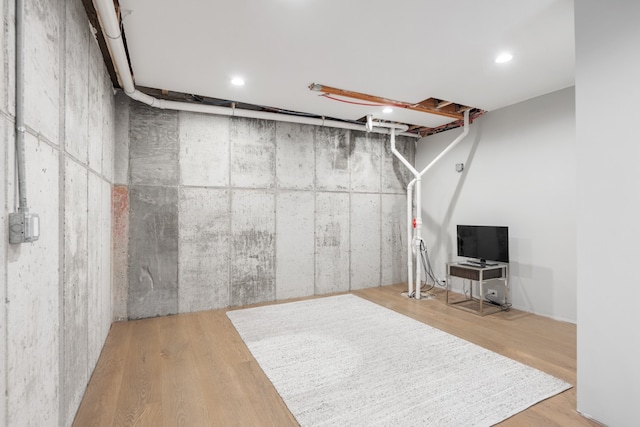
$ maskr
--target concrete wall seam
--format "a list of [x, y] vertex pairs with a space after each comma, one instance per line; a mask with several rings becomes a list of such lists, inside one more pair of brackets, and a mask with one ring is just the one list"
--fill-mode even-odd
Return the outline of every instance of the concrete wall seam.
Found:
[[[25, 95], [27, 176], [33, 212], [40, 213], [42, 235], [38, 241], [18, 247], [4, 243], [0, 262], [2, 266], [3, 326], [0, 330], [0, 370], [3, 399], [0, 405], [0, 425], [71, 425], [77, 409], [111, 323], [110, 280], [110, 188], [113, 172], [113, 96], [108, 76], [87, 22], [81, 1], [55, 2], [33, 0], [26, 3]], [[3, 18], [3, 30], [0, 35], [0, 69], [2, 82], [0, 113], [3, 124], [13, 122], [14, 47], [11, 41], [14, 19], [13, 2], [3, 1], [0, 6]], [[1, 179], [3, 215], [8, 211], [8, 196], [15, 193], [13, 136], [7, 129], [2, 131], [2, 175]]]
[[[377, 201], [373, 207], [375, 244], [375, 280], [366, 282], [379, 287], [383, 276], [378, 262], [381, 256], [381, 194], [394, 194], [402, 197], [408, 177], [396, 164], [389, 149], [383, 149], [385, 137], [359, 132], [253, 119], [221, 117], [185, 112], [175, 114], [157, 113], [150, 107], [130, 101], [129, 122], [118, 121], [118, 128], [128, 128], [130, 137], [131, 218], [141, 218], [141, 222], [130, 228], [131, 250], [128, 283], [115, 284], [116, 288], [129, 287], [128, 311], [130, 319], [167, 313], [166, 300], [140, 292], [145, 288], [143, 276], [158, 276], [159, 271], [144, 254], [153, 253], [167, 265], [174, 263], [173, 249], [158, 247], [155, 238], [140, 234], [144, 229], [143, 206], [136, 202], [136, 192], [179, 191], [178, 212], [169, 214], [170, 203], [152, 211], [164, 225], [178, 221], [177, 232], [170, 240], [177, 239], [177, 282], [167, 286], [176, 288], [178, 312], [225, 307], [351, 289], [351, 280], [359, 275], [350, 273], [351, 220], [371, 217], [370, 212], [351, 212], [351, 197], [367, 199], [376, 194]], [[401, 145], [413, 159], [414, 151], [410, 138], [401, 139]], [[177, 174], [158, 179], [153, 171], [177, 169]], [[217, 243], [217, 251], [204, 243], [204, 238]], [[209, 257], [197, 261], [196, 248]], [[385, 225], [398, 227], [398, 221], [392, 221]], [[387, 274], [385, 278], [400, 278], [397, 274]], [[214, 273], [214, 265], [226, 278]], [[165, 155], [170, 151], [178, 153], [177, 157]], [[392, 256], [389, 266], [398, 262]], [[398, 243], [396, 239], [387, 241], [394, 245]], [[384, 251], [385, 257], [395, 251]]]

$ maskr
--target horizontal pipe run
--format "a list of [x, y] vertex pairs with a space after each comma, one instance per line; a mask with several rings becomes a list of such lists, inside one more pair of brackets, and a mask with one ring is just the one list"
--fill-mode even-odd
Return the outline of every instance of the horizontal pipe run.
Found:
[[[260, 119], [285, 121], [287, 122], [339, 128], [360, 131], [366, 131], [365, 126], [353, 123], [349, 123], [310, 117], [281, 114], [254, 110], [234, 109], [226, 107], [171, 101], [151, 97], [136, 90], [133, 95], [132, 98], [148, 104], [149, 105], [161, 109], [167, 109], [221, 115]], [[373, 132], [384, 134], [391, 134], [391, 128], [387, 129], [374, 129]], [[404, 133], [401, 135], [417, 137], [416, 135]], [[409, 127], [404, 126], [405, 130]]]
[[403, 132], [407, 130], [408, 126], [406, 125], [388, 122], [384, 122], [377, 121], [373, 122], [373, 127], [379, 127], [391, 129], [395, 129], [397, 131]]

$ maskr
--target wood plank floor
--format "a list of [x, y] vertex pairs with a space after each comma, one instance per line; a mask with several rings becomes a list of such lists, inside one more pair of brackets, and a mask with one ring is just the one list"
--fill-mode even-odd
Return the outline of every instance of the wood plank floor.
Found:
[[[117, 323], [113, 325], [74, 422], [74, 426], [297, 426], [297, 423], [242, 341], [225, 314], [227, 309]], [[405, 286], [395, 285], [352, 292], [359, 296], [560, 378], [576, 385], [576, 329], [574, 325], [514, 310], [482, 317], [444, 305], [444, 293], [436, 291], [437, 299], [417, 301], [400, 297]], [[598, 426], [576, 413], [576, 387], [533, 406], [503, 422], [500, 426]]]

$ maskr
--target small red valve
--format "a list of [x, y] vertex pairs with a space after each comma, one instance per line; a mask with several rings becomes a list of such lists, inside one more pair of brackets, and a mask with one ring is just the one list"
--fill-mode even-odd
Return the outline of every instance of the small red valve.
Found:
[[416, 218], [414, 218], [413, 221], [413, 228], [415, 229], [417, 225], [416, 220]]

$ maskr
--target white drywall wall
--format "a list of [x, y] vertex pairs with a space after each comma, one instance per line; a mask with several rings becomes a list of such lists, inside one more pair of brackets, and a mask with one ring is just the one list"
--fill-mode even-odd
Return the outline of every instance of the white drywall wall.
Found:
[[640, 173], [637, 162], [640, 157], [640, 146], [636, 129], [638, 118], [637, 100], [640, 96], [638, 42], [640, 38], [640, 2], [620, 0], [605, 2], [587, 0], [575, 2], [576, 16], [576, 57], [577, 197], [578, 356], [578, 381], [577, 398], [579, 411], [609, 426], [638, 426], [637, 406], [640, 401], [640, 344], [637, 328], [640, 323], [640, 312], [633, 306], [640, 296], [638, 269], [640, 255], [640, 192], [638, 188]]
[[[574, 90], [569, 88], [485, 114], [471, 125], [470, 134], [423, 177], [423, 228], [432, 263], [437, 274], [444, 279], [446, 261], [458, 260], [456, 244], [456, 224], [509, 226], [511, 301], [516, 308], [561, 320], [576, 322], [575, 231], [575, 188], [576, 184]], [[416, 158], [417, 169], [423, 168], [462, 131], [457, 129], [419, 140]], [[458, 173], [455, 169], [455, 163], [464, 163], [464, 172]], [[460, 290], [461, 283], [454, 282], [454, 286]]]

